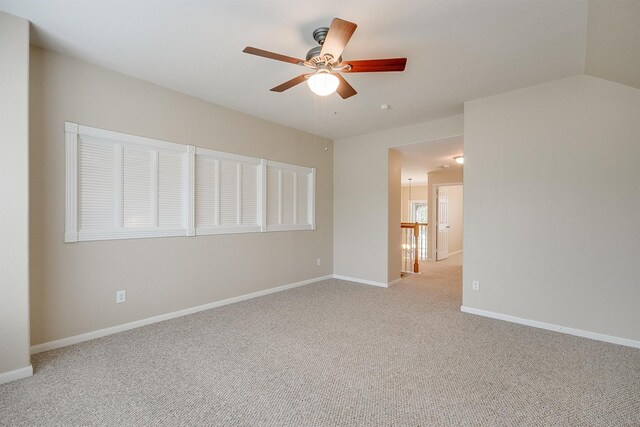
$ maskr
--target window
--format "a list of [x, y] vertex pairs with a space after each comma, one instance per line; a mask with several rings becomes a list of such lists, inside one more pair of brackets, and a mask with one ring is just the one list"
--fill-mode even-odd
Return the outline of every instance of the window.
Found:
[[258, 159], [98, 129], [66, 122], [66, 205], [65, 242], [171, 236], [189, 236], [213, 234], [315, 229], [315, 169]]
[[262, 209], [261, 200], [262, 172], [262, 161], [258, 159], [240, 156], [197, 148], [195, 156], [195, 222], [197, 235], [239, 232], [257, 232], [262, 231], [261, 223]]
[[188, 146], [128, 135], [66, 123], [67, 180], [66, 225], [65, 242], [95, 240], [188, 235], [188, 227], [186, 219], [188, 189], [187, 185]]
[[298, 166], [274, 162], [267, 162], [267, 185], [266, 189], [267, 203], [266, 226], [268, 231], [315, 229], [313, 214], [314, 210], [313, 202], [315, 198], [314, 194], [315, 170]]
[[427, 205], [426, 201], [422, 200], [415, 200], [410, 202], [409, 211], [409, 222], [427, 223], [428, 217], [428, 212]]

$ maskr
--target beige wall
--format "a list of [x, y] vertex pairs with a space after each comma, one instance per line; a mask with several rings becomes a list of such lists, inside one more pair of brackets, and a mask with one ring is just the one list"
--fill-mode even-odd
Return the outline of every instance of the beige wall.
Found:
[[[278, 286], [332, 274], [333, 146], [331, 141], [320, 140], [315, 144], [313, 136], [224, 108], [148, 83], [33, 47], [31, 83], [32, 134], [31, 165], [31, 245], [32, 344], [38, 344]], [[70, 243], [63, 243], [65, 178], [64, 121], [164, 140], [317, 168], [316, 231], [278, 232]], [[127, 303], [115, 304], [115, 292], [120, 289], [127, 290]], [[316, 266], [316, 258], [322, 258], [322, 266]]]
[[[640, 264], [637, 259], [640, 252], [640, 193], [637, 188], [640, 181], [640, 90], [590, 76], [578, 76], [465, 103], [465, 174], [463, 302], [464, 306], [621, 338], [640, 340]], [[480, 280], [480, 291], [471, 291], [471, 280]]]
[[400, 176], [395, 183], [389, 183], [389, 148], [396, 146], [436, 140], [463, 134], [463, 115], [458, 115], [446, 118], [376, 133], [343, 139], [335, 141], [334, 164], [334, 274], [386, 284], [390, 277], [388, 266], [391, 258], [401, 259], [400, 244], [398, 240], [398, 253], [389, 253], [388, 228], [398, 226], [396, 222], [390, 224], [389, 211], [389, 187], [393, 185], [400, 189]]
[[640, 49], [638, 41], [640, 37], [640, 0], [588, 0], [588, 14], [585, 70], [585, 74], [603, 78], [631, 86], [640, 89]]
[[436, 243], [437, 221], [436, 205], [437, 187], [442, 184], [458, 184], [463, 182], [463, 167], [454, 166], [452, 168], [445, 170], [430, 172], [428, 175], [428, 193], [429, 207], [428, 236], [427, 247], [428, 259], [432, 261], [436, 261]]
[[[401, 218], [402, 222], [410, 222], [409, 199], [409, 193], [410, 193], [408, 185], [402, 185], [401, 190]], [[428, 196], [427, 185], [411, 185], [411, 200], [414, 201], [421, 200], [428, 201]]]
[[29, 22], [0, 11], [0, 383], [14, 378], [10, 372], [30, 366], [29, 349], [29, 241], [28, 235], [29, 193], [29, 105], [28, 101], [29, 79]]

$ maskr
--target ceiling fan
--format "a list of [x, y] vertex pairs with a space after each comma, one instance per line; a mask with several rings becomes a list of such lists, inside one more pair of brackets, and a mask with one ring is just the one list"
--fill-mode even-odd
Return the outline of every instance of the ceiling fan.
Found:
[[324, 27], [317, 28], [313, 33], [313, 38], [320, 44], [309, 51], [304, 60], [283, 55], [252, 47], [246, 47], [242, 52], [250, 54], [303, 66], [313, 70], [313, 72], [302, 74], [270, 90], [276, 92], [282, 92], [305, 81], [306, 80], [311, 90], [318, 95], [325, 96], [337, 91], [342, 98], [346, 99], [356, 94], [356, 90], [348, 83], [340, 73], [404, 71], [407, 58], [399, 58], [343, 61], [341, 54], [354, 32], [357, 24], [334, 17], [330, 28]]

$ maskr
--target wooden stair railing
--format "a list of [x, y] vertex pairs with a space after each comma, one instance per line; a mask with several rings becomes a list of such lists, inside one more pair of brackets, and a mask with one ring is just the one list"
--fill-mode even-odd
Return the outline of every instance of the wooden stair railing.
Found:
[[419, 223], [401, 223], [401, 228], [406, 229], [413, 229], [413, 235], [415, 244], [413, 244], [414, 257], [413, 272], [418, 274], [419, 270], [418, 249], [419, 225]]

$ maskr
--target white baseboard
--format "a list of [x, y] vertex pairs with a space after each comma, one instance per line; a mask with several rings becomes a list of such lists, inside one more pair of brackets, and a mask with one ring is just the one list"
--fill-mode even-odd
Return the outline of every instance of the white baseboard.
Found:
[[133, 329], [155, 323], [180, 317], [218, 307], [290, 289], [306, 285], [333, 278], [332, 274], [320, 277], [306, 280], [235, 297], [185, 309], [148, 318], [98, 330], [57, 340], [35, 345], [30, 348], [31, 354], [34, 354], [83, 342], [113, 334]]
[[388, 284], [388, 287], [394, 286], [401, 283], [403, 279], [402, 278], [398, 278], [400, 279], [397, 279], [393, 281]]
[[29, 366], [15, 370], [3, 373], [0, 373], [0, 384], [3, 384], [17, 380], [29, 377], [33, 375], [33, 369], [31, 364]]
[[452, 252], [451, 253], [450, 251], [448, 255], [450, 256], [455, 255], [459, 253], [462, 253], [463, 251], [464, 250], [460, 250]]
[[469, 307], [461, 306], [461, 311], [466, 313], [478, 315], [491, 318], [543, 329], [581, 337], [636, 348], [640, 348], [640, 341], [639, 341], [592, 332], [572, 328], [533, 320], [526, 319], [489, 311]]
[[371, 280], [355, 278], [347, 276], [339, 275], [334, 274], [332, 277], [336, 279], [337, 279], [354, 282], [364, 284], [381, 287], [387, 288], [389, 285], [385, 283], [372, 281]]

